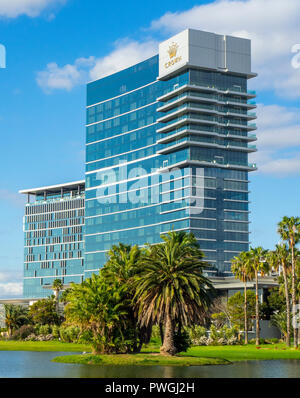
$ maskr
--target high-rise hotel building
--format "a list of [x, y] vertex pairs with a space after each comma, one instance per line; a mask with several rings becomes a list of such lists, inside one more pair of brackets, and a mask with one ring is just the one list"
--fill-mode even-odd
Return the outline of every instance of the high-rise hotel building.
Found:
[[84, 237], [83, 233], [84, 221], [84, 180], [70, 183], [24, 190], [19, 192], [27, 195], [23, 228], [24, 232], [24, 272], [23, 293], [24, 297], [40, 298], [49, 296], [50, 292], [44, 288], [52, 285], [54, 278], [60, 278], [65, 285], [71, 282], [79, 283], [83, 280], [84, 258]]
[[[53, 242], [47, 234], [39, 239], [47, 239], [62, 256], [66, 244], [79, 244], [81, 252], [78, 258], [80, 263], [84, 252], [84, 267], [71, 263], [64, 276], [65, 283], [76, 278], [75, 282], [98, 271], [106, 261], [106, 254], [111, 246], [118, 243], [143, 245], [161, 242], [160, 235], [171, 230], [193, 231], [203, 251], [211, 274], [227, 274], [230, 270], [230, 261], [232, 257], [249, 248], [249, 226], [248, 173], [256, 169], [255, 165], [248, 162], [248, 154], [256, 150], [252, 143], [256, 140], [254, 119], [255, 93], [247, 90], [247, 80], [257, 75], [251, 72], [251, 45], [249, 40], [188, 29], [159, 44], [159, 54], [129, 68], [87, 84], [86, 168], [85, 189], [84, 235], [73, 242]], [[25, 286], [41, 286], [51, 278], [62, 276], [45, 244], [33, 244], [43, 249], [34, 249], [30, 240], [25, 250]], [[26, 227], [30, 223], [49, 223], [55, 221], [44, 217], [55, 217], [56, 207], [47, 211], [41, 210], [41, 219], [33, 218], [33, 213], [26, 213]], [[36, 203], [27, 205], [28, 210], [37, 207], [39, 199], [46, 204], [51, 198], [42, 194], [37, 190]], [[74, 227], [69, 224], [71, 218], [66, 217], [66, 225], [58, 227], [69, 231], [66, 236], [73, 235], [70, 228], [83, 227], [83, 218]], [[57, 191], [53, 190], [53, 203], [63, 203]], [[49, 256], [50, 268], [41, 268], [47, 252]], [[30, 262], [33, 253], [42, 257]], [[29, 239], [37, 239], [31, 231]], [[32, 290], [25, 289], [25, 294], [32, 294]], [[84, 212], [80, 206], [75, 212]], [[34, 278], [40, 278], [39, 282], [34, 283]], [[70, 196], [70, 203], [76, 199]]]

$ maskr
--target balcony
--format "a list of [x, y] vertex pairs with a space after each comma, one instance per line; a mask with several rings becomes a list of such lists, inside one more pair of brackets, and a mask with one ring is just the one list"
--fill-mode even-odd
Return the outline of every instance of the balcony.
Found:
[[228, 95], [238, 95], [242, 97], [249, 98], [255, 98], [256, 96], [256, 92], [251, 90], [249, 91], [242, 91], [241, 88], [234, 88], [223, 90], [225, 89], [214, 87], [216, 86], [202, 86], [194, 84], [184, 84], [180, 86], [178, 86], [175, 88], [171, 89], [161, 96], [157, 98], [157, 101], [164, 102], [168, 101], [171, 98], [185, 91], [190, 89], [195, 90], [202, 91], [210, 93], [214, 93]]
[[207, 148], [212, 147], [221, 149], [236, 150], [243, 152], [254, 152], [257, 150], [255, 145], [248, 145], [247, 142], [236, 142], [232, 141], [228, 142], [228, 140], [220, 139], [219, 140], [213, 137], [208, 137], [186, 136], [176, 140], [170, 141], [167, 143], [162, 143], [163, 147], [157, 151], [157, 153], [164, 154], [172, 152], [183, 148], [188, 146], [192, 146], [207, 147]]
[[246, 110], [237, 109], [230, 107], [225, 107], [213, 105], [195, 103], [191, 102], [188, 102], [183, 104], [164, 113], [164, 115], [158, 118], [157, 122], [163, 123], [168, 121], [180, 114], [187, 112], [191, 112], [213, 114], [219, 116], [231, 116], [248, 120], [256, 119], [256, 112], [249, 112], [245, 109]]

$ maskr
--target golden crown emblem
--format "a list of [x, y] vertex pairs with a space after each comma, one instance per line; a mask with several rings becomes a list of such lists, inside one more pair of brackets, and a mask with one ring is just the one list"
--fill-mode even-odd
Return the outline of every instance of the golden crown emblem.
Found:
[[172, 58], [176, 56], [178, 48], [179, 47], [178, 44], [174, 43], [172, 43], [169, 47], [168, 54], [169, 52], [169, 57]]

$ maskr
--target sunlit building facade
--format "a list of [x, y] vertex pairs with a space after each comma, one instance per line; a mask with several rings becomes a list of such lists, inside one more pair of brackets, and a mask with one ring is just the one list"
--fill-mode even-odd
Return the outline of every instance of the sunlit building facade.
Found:
[[256, 166], [248, 161], [249, 153], [256, 151], [255, 145], [255, 92], [248, 91], [247, 80], [256, 76], [251, 70], [251, 44], [249, 40], [188, 29], [160, 44], [157, 55], [124, 70], [87, 84], [86, 163], [85, 180], [64, 184], [20, 191], [28, 196], [24, 219], [25, 248], [24, 259], [24, 297], [47, 297], [53, 280], [60, 277], [66, 286], [71, 282], [80, 282], [105, 265], [108, 250], [119, 243], [144, 245], [161, 242], [161, 235], [171, 230], [193, 232], [204, 252], [208, 275], [223, 277], [230, 274], [230, 262], [233, 256], [249, 248], [249, 172], [256, 170]]
[[88, 84], [87, 91], [85, 235], [85, 278], [105, 264], [107, 251], [114, 244], [122, 243], [143, 245], [147, 243], [154, 244], [160, 241], [160, 235], [171, 230], [193, 231], [205, 255], [205, 260], [211, 264], [210, 274], [227, 274], [230, 270], [230, 259], [240, 252], [249, 248], [249, 204], [248, 173], [256, 169], [256, 165], [248, 163], [248, 154], [257, 150], [252, 142], [256, 140], [254, 119], [255, 93], [247, 90], [247, 79], [257, 76], [251, 72], [251, 49], [249, 40], [188, 29], [159, 45], [159, 54], [129, 68]]
[[27, 203], [25, 207], [24, 224], [24, 274], [23, 293], [24, 297], [39, 298], [46, 297], [53, 293], [49, 289], [55, 279], [60, 278], [66, 286], [71, 282], [80, 283], [83, 279], [84, 271], [84, 188], [85, 184], [84, 180], [70, 183], [24, 190], [19, 192], [27, 195]]

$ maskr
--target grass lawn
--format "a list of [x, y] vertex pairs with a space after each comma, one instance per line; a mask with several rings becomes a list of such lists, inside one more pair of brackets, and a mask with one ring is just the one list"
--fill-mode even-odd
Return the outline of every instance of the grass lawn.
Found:
[[234, 346], [196, 346], [189, 349], [186, 353], [182, 353], [174, 357], [166, 357], [158, 355], [159, 351], [159, 347], [157, 344], [148, 346], [143, 349], [141, 354], [131, 355], [99, 355], [95, 356], [87, 354], [83, 355], [73, 355], [53, 358], [53, 362], [72, 363], [96, 365], [175, 365], [179, 366], [212, 365], [228, 364], [232, 362], [248, 360], [261, 360], [284, 359], [300, 359], [300, 351], [293, 348], [288, 348], [283, 344], [269, 344], [261, 345], [259, 349], [254, 345], [250, 345], [244, 346], [240, 345]]
[[300, 349], [288, 348], [284, 343], [280, 344], [266, 344], [262, 345], [258, 348], [254, 345], [249, 345], [245, 346], [241, 345], [231, 346], [196, 346], [189, 349], [187, 353], [183, 353], [180, 355], [186, 356], [184, 355], [206, 358], [216, 358], [214, 357], [225, 359], [232, 362], [247, 360], [261, 360], [284, 359], [300, 359]]
[[50, 351], [73, 352], [90, 352], [91, 350], [90, 345], [83, 344], [69, 343], [65, 343], [58, 341], [45, 341], [47, 342], [39, 341], [4, 341], [0, 340], [0, 351]]
[[70, 355], [54, 358], [52, 361], [62, 363], [70, 363], [94, 365], [139, 365], [146, 366], [144, 365], [179, 366], [192, 366], [211, 365], [230, 364], [230, 362], [226, 360], [217, 358], [205, 358], [194, 356], [182, 356], [166, 357], [156, 353], [142, 353], [132, 355], [128, 354], [108, 355], [92, 355], [88, 354], [80, 355]]
[[[300, 359], [300, 349], [288, 348], [283, 343], [275, 344], [267, 344], [261, 345], [259, 349], [255, 345], [219, 346], [195, 346], [189, 349], [186, 353], [182, 353], [174, 357], [167, 357], [159, 355], [159, 343], [152, 341], [152, 344], [145, 346], [140, 354], [130, 355], [123, 354], [115, 355], [99, 355], [95, 356], [90, 354], [78, 355], [70, 355], [54, 358], [55, 362], [86, 364], [97, 365], [173, 365], [182, 366], [227, 364], [231, 362], [250, 360], [294, 359]], [[91, 346], [86, 344], [66, 343], [58, 341], [39, 342], [9, 341], [0, 341], [0, 351], [45, 351], [76, 352], [80, 353], [85, 352], [91, 352]]]

